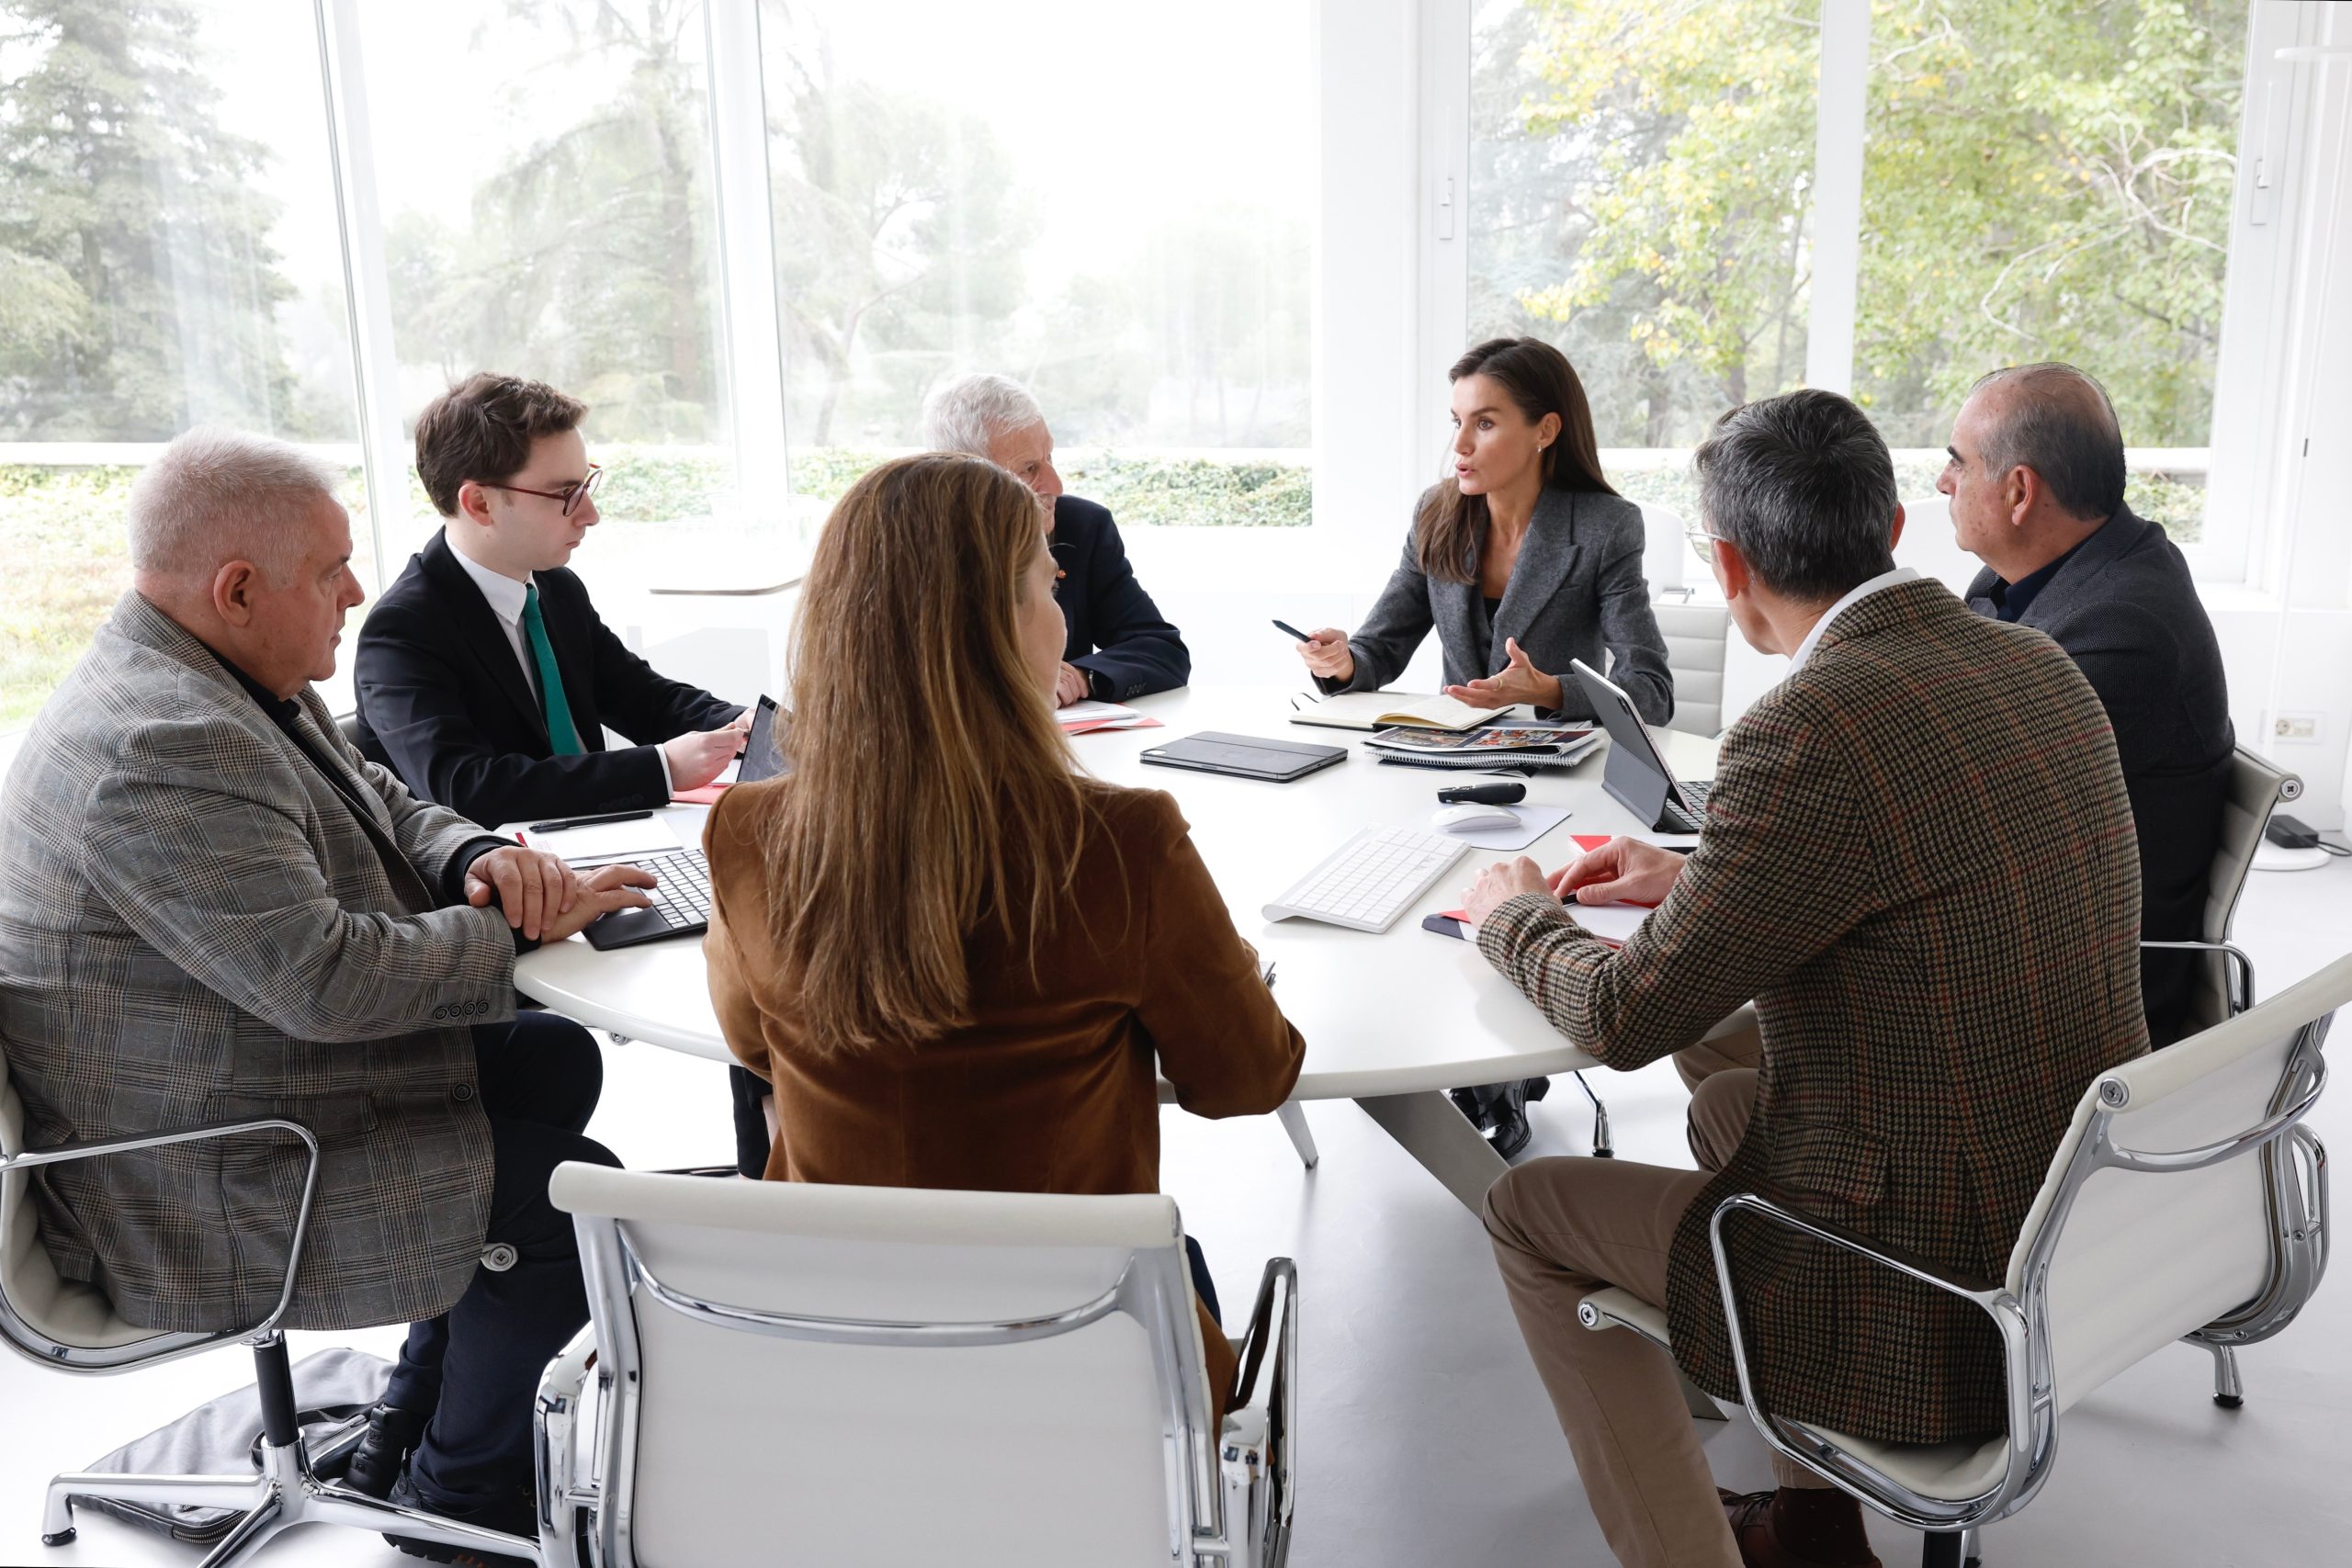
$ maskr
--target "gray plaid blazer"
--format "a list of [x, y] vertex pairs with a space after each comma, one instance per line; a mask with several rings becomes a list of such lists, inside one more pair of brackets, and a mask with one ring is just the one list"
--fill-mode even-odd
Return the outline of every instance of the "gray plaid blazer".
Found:
[[[1681, 1047], [1752, 997], [1765, 1051], [1753, 1119], [1736, 1156], [1685, 1212], [1671, 1247], [1668, 1308], [1676, 1359], [1710, 1393], [1738, 1396], [1706, 1229], [1713, 1209], [1730, 1193], [1756, 1190], [1978, 1280], [1997, 1281], [2076, 1100], [2098, 1072], [2147, 1050], [2139, 982], [2139, 855], [2114, 742], [2098, 697], [2066, 654], [2041, 633], [1977, 617], [1939, 582], [1917, 581], [1881, 590], [1843, 611], [1801, 668], [1753, 707], [1724, 738], [1702, 838], [1668, 898], [1620, 951], [1594, 940], [1548, 895], [1512, 898], [1481, 927], [1479, 947], [1571, 1039], [1610, 1066], [1632, 1069]], [[1751, 1220], [1728, 1230], [1754, 1373], [1773, 1410], [1877, 1441], [1937, 1444], [2004, 1428], [1998, 1341], [1973, 1305]]]
[[1324, 692], [1376, 690], [1399, 676], [1432, 627], [1440, 637], [1445, 683], [1457, 684], [1495, 674], [1509, 664], [1506, 641], [1516, 639], [1538, 671], [1564, 679], [1564, 716], [1590, 719], [1592, 710], [1569, 673], [1570, 660], [1581, 660], [1623, 688], [1646, 720], [1663, 726], [1673, 714], [1673, 686], [1666, 643], [1649, 603], [1644, 570], [1645, 525], [1638, 505], [1619, 496], [1547, 489], [1542, 492], [1490, 627], [1477, 581], [1460, 583], [1426, 576], [1419, 568], [1414, 533], [1408, 528], [1398, 567], [1349, 641], [1356, 666], [1349, 682], [1317, 681]]
[[[501, 914], [447, 904], [440, 890], [482, 830], [445, 809], [423, 804], [346, 744], [314, 691], [298, 699], [311, 744], [348, 767], [350, 783], [413, 868], [386, 865], [347, 804], [201, 642], [136, 593], [126, 595], [37, 719], [0, 793], [0, 1044], [24, 1099], [33, 1147], [272, 1114], [307, 1123], [322, 1143], [321, 1184], [288, 1327], [339, 1328], [433, 1316], [454, 1303], [481, 1258], [492, 1182], [490, 1130], [478, 1100], [469, 1024], [512, 1017], [514, 941]], [[44, 1239], [65, 1275], [100, 1282], [130, 1322], [170, 1331], [232, 1328], [266, 1316], [279, 1292], [305, 1156], [297, 1142], [252, 1135], [75, 1163], [37, 1172]]]

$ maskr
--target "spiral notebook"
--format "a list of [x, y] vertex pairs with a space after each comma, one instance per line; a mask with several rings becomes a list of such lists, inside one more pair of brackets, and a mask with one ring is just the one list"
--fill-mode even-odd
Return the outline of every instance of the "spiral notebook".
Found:
[[1294, 724], [1366, 730], [1404, 727], [1458, 731], [1488, 725], [1510, 713], [1510, 707], [1474, 707], [1444, 694], [1419, 695], [1393, 692], [1341, 693], [1317, 699], [1307, 694], [1295, 700], [1290, 720]]

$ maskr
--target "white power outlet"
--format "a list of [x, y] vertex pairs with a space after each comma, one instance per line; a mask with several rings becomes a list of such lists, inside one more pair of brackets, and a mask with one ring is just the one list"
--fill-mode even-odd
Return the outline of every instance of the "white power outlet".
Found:
[[2271, 739], [2278, 742], [2299, 744], [2316, 744], [2320, 742], [2324, 728], [2324, 715], [2315, 711], [2278, 711], [2273, 713], [2270, 727]]

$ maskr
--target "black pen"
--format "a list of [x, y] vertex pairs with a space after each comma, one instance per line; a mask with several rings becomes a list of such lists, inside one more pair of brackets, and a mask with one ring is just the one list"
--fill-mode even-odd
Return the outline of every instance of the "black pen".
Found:
[[1280, 619], [1275, 617], [1271, 623], [1283, 632], [1302, 642], [1312, 642], [1315, 638]]
[[653, 815], [650, 809], [550, 820], [527, 825], [526, 831], [543, 834], [604, 823], [644, 819]]

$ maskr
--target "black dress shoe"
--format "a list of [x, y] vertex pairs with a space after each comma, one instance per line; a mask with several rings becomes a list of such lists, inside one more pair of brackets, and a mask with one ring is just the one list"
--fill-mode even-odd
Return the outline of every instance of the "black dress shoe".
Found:
[[1509, 1162], [1525, 1150], [1532, 1139], [1532, 1126], [1526, 1114], [1521, 1086], [1513, 1084], [1510, 1092], [1494, 1105], [1492, 1112], [1494, 1129], [1489, 1141], [1498, 1156]]
[[1489, 1130], [1493, 1124], [1485, 1092], [1479, 1088], [1455, 1088], [1447, 1092], [1456, 1108], [1474, 1127], [1482, 1133]]
[[1523, 1152], [1532, 1136], [1524, 1107], [1529, 1101], [1543, 1099], [1549, 1091], [1549, 1078], [1532, 1078], [1450, 1089], [1452, 1101], [1475, 1129], [1492, 1133], [1488, 1142], [1506, 1161]]
[[[518, 1487], [483, 1502], [465, 1507], [430, 1501], [420, 1495], [412, 1477], [403, 1472], [392, 1488], [389, 1500], [393, 1505], [437, 1515], [456, 1522], [536, 1540], [537, 1527], [534, 1495], [527, 1486]], [[460, 1568], [535, 1568], [533, 1559], [424, 1540], [386, 1532], [385, 1540], [402, 1552], [435, 1562], [456, 1564]]]
[[428, 1416], [379, 1402], [369, 1411], [367, 1430], [352, 1452], [342, 1479], [345, 1486], [379, 1499], [389, 1497], [426, 1424]]

